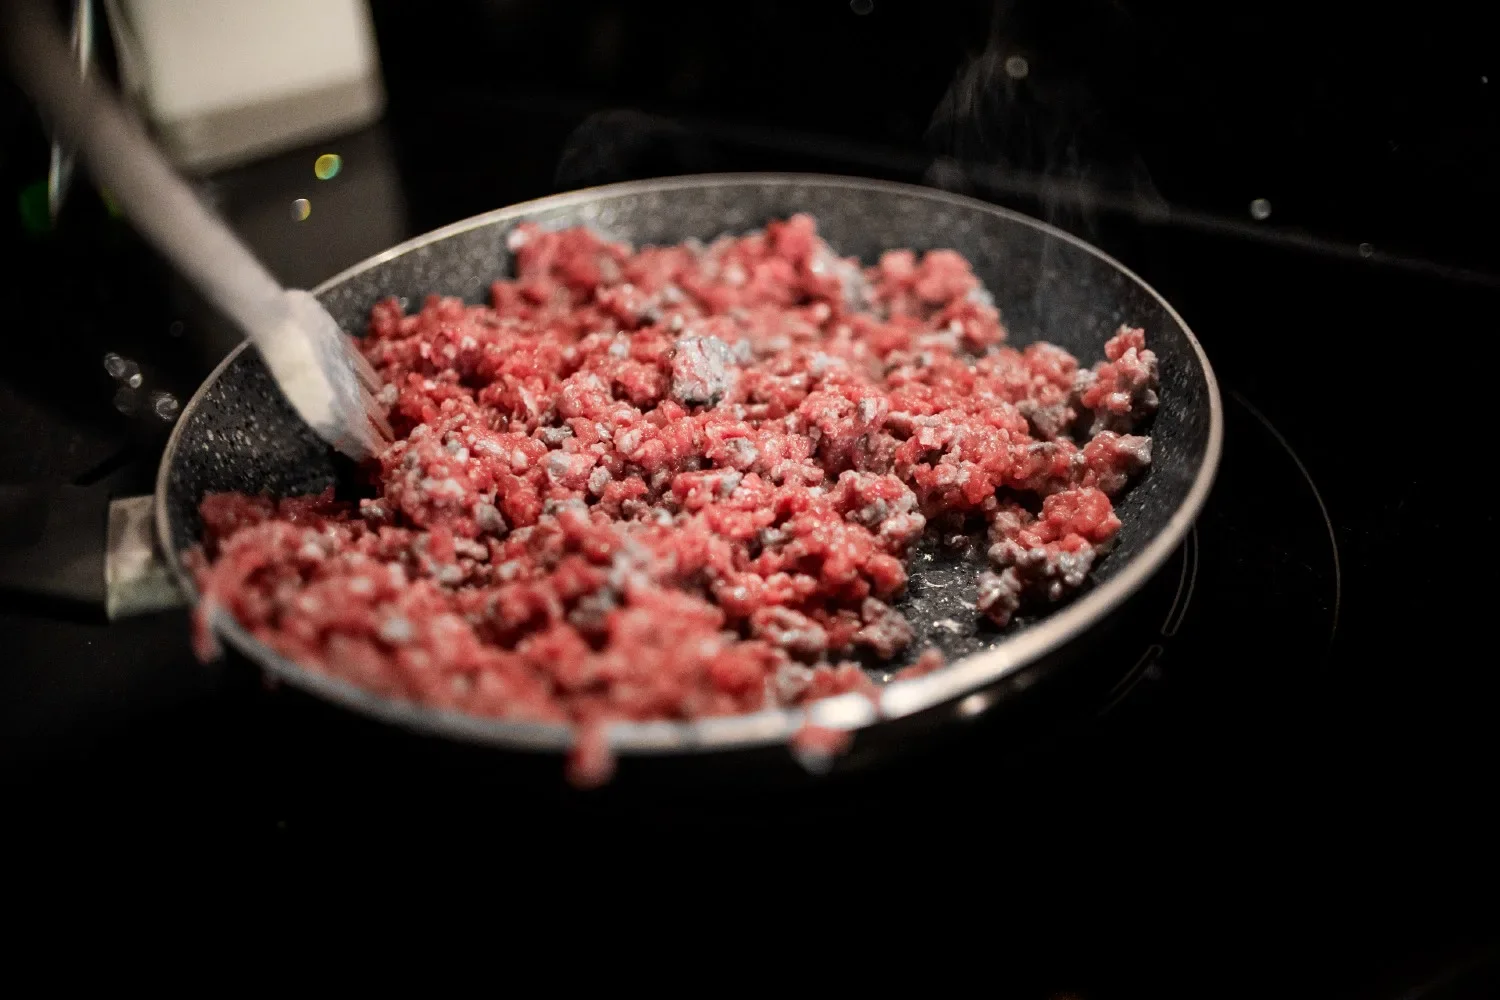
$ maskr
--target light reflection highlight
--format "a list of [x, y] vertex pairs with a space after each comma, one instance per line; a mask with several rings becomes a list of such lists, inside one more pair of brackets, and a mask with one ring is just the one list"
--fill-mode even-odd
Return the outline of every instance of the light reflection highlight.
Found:
[[342, 158], [338, 154], [324, 153], [317, 158], [314, 165], [314, 173], [318, 180], [330, 180], [337, 176], [342, 166]]

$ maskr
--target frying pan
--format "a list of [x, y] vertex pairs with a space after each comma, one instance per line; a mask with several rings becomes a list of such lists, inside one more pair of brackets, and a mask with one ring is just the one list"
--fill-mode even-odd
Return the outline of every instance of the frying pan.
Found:
[[[808, 707], [686, 722], [619, 723], [608, 729], [608, 743], [618, 755], [692, 755], [778, 752], [805, 722], [856, 732], [856, 750], [886, 742], [900, 744], [913, 729], [984, 712], [1035, 671], [1050, 671], [1137, 592], [1182, 542], [1210, 489], [1221, 451], [1223, 419], [1217, 385], [1200, 345], [1170, 304], [1122, 265], [1077, 238], [1026, 216], [962, 196], [903, 184], [816, 175], [746, 174], [685, 177], [618, 184], [552, 196], [474, 217], [401, 244], [329, 279], [313, 291], [347, 331], [363, 333], [372, 304], [391, 294], [418, 302], [430, 292], [484, 302], [491, 281], [512, 272], [506, 234], [523, 220], [554, 228], [582, 225], [638, 247], [743, 232], [796, 212], [810, 213], [835, 251], [871, 263], [888, 248], [953, 248], [965, 256], [995, 299], [1014, 345], [1050, 340], [1089, 364], [1103, 356], [1103, 345], [1122, 323], [1143, 327], [1159, 360], [1161, 405], [1152, 426], [1154, 465], [1116, 505], [1123, 524], [1113, 551], [1096, 566], [1084, 591], [1069, 603], [998, 633], [975, 622], [975, 563], [939, 550], [920, 551], [912, 563], [913, 593], [900, 604], [918, 633], [914, 651], [932, 643], [945, 651], [951, 664], [927, 676], [886, 684], [876, 705], [859, 694], [836, 697]], [[347, 477], [349, 471], [284, 401], [256, 353], [241, 346], [219, 365], [185, 408], [165, 448], [154, 495], [154, 524], [161, 557], [188, 601], [199, 597], [181, 558], [199, 539], [198, 501], [209, 491], [243, 491], [286, 495], [316, 492]], [[478, 718], [386, 698], [301, 667], [256, 640], [227, 614], [217, 613], [210, 623], [229, 648], [279, 682], [386, 724], [451, 741], [528, 751], [562, 752], [572, 745], [572, 730], [559, 725]]]

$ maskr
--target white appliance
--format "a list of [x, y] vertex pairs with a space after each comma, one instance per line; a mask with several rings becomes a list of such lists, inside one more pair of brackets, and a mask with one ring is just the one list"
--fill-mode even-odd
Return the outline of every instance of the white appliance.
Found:
[[184, 169], [204, 173], [358, 129], [380, 118], [385, 102], [372, 20], [366, 0], [105, 0], [126, 94], [151, 125], [165, 151]]

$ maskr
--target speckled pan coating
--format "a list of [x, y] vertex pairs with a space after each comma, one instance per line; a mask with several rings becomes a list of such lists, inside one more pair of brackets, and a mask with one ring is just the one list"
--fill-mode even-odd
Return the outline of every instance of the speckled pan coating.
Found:
[[[930, 641], [958, 661], [930, 676], [887, 686], [879, 711], [858, 695], [829, 700], [809, 709], [815, 722], [853, 728], [931, 710], [990, 686], [1079, 636], [1144, 583], [1178, 545], [1206, 497], [1217, 465], [1223, 432], [1219, 394], [1206, 358], [1184, 323], [1163, 299], [1121, 265], [1065, 233], [1021, 215], [971, 199], [918, 187], [846, 178], [767, 174], [706, 176], [627, 183], [551, 197], [480, 216], [398, 246], [327, 281], [314, 291], [346, 330], [363, 334], [371, 305], [386, 295], [419, 299], [432, 292], [483, 302], [491, 281], [512, 271], [505, 235], [520, 221], [534, 221], [552, 229], [584, 224], [606, 236], [635, 244], [671, 244], [757, 228], [771, 219], [806, 211], [835, 250], [871, 263], [886, 248], [952, 248], [965, 255], [994, 297], [1015, 346], [1043, 338], [1066, 349], [1086, 365], [1102, 357], [1104, 341], [1123, 323], [1144, 327], [1159, 360], [1161, 407], [1152, 424], [1154, 463], [1150, 473], [1115, 504], [1123, 523], [1116, 548], [1097, 565], [1086, 593], [1050, 614], [998, 635], [978, 625], [972, 607], [976, 565], [919, 552], [911, 565], [913, 582], [903, 607], [918, 633], [915, 649]], [[179, 557], [198, 537], [197, 503], [205, 492], [228, 490], [290, 494], [320, 490], [338, 477], [339, 462], [284, 401], [254, 351], [239, 350], [210, 377], [183, 413], [165, 454], [157, 491], [157, 524], [165, 553], [190, 597], [197, 598]], [[481, 720], [388, 700], [302, 670], [254, 641], [231, 620], [216, 623], [227, 641], [279, 678], [356, 710], [424, 732], [501, 745], [542, 749], [566, 747], [572, 738], [562, 727]], [[804, 710], [776, 711], [729, 719], [614, 726], [609, 741], [623, 752], [671, 752], [747, 746], [783, 740], [804, 721]]]

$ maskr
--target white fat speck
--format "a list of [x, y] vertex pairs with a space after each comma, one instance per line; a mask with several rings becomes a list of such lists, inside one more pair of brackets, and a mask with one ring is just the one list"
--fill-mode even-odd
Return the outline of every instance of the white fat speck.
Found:
[[554, 516], [566, 510], [573, 510], [583, 512], [587, 512], [587, 506], [582, 500], [574, 498], [562, 499], [564, 500], [550, 499], [543, 502], [543, 515]]
[[621, 340], [617, 340], [612, 343], [608, 349], [608, 354], [612, 357], [618, 359], [624, 359], [629, 357], [630, 353], [630, 348], [628, 344]]
[[455, 552], [460, 555], [480, 562], [487, 561], [489, 557], [489, 549], [482, 544], [471, 539], [463, 538], [457, 538], [454, 542]]
[[503, 457], [505, 453], [504, 449], [498, 444], [491, 440], [485, 439], [480, 439], [473, 442], [473, 450], [496, 457]]
[[508, 527], [506, 521], [497, 507], [489, 503], [477, 503], [473, 510], [473, 516], [479, 529], [484, 532], [497, 535], [503, 535]]
[[758, 451], [749, 439], [736, 437], [726, 440], [723, 445], [729, 453], [729, 460], [735, 467], [743, 470], [751, 467], [758, 457]]
[[601, 496], [611, 481], [609, 470], [603, 466], [597, 466], [591, 473], [588, 480], [588, 487], [591, 494], [595, 496]]
[[685, 336], [676, 342], [673, 355], [671, 397], [684, 406], [700, 405], [713, 406], [731, 389], [738, 374], [734, 366], [735, 357], [730, 347], [717, 337]]
[[403, 644], [411, 641], [414, 636], [414, 629], [411, 623], [405, 616], [393, 615], [386, 618], [379, 627], [378, 634], [382, 640], [392, 644]]
[[431, 497], [451, 497], [455, 498], [463, 496], [464, 492], [463, 487], [454, 478], [445, 478], [441, 480], [430, 477], [426, 477], [419, 482], [419, 490]]
[[812, 682], [814, 675], [812, 670], [799, 664], [784, 664], [777, 669], [772, 682], [777, 702], [783, 704], [791, 704], [805, 692]]
[[374, 592], [374, 583], [366, 577], [355, 577], [350, 579], [347, 586], [349, 591], [355, 594], [366, 595]]
[[1150, 437], [1130, 435], [1120, 437], [1119, 446], [1121, 452], [1130, 456], [1133, 462], [1140, 467], [1150, 466], [1152, 459], [1152, 441]]
[[873, 528], [885, 520], [889, 513], [889, 505], [882, 499], [876, 499], [857, 511], [851, 511], [847, 518]]

